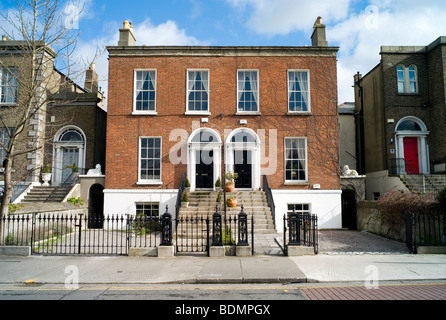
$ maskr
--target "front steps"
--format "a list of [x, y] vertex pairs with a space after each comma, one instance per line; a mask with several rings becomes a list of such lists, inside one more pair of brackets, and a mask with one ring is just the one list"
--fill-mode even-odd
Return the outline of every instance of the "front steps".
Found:
[[[265, 193], [262, 191], [236, 191], [231, 193], [226, 193], [226, 197], [227, 199], [233, 196], [237, 198], [238, 203], [237, 207], [233, 208], [227, 207], [226, 214], [227, 216], [236, 216], [240, 213], [242, 203], [243, 205], [244, 211], [248, 216], [248, 227], [251, 228], [251, 217], [254, 216], [254, 227], [255, 233], [276, 233], [272, 216], [271, 210], [268, 205]], [[180, 217], [209, 216], [212, 222], [212, 216], [215, 212], [217, 205], [219, 211], [223, 216], [224, 212], [224, 204], [216, 202], [218, 194], [218, 191], [197, 191], [189, 193], [189, 203], [187, 207], [183, 204], [180, 209], [179, 214]], [[223, 202], [223, 190], [220, 194]]]
[[61, 203], [65, 198], [70, 191], [72, 187], [70, 186], [64, 187], [51, 187], [37, 186], [32, 189], [24, 198], [21, 202], [22, 204], [31, 203]]
[[437, 192], [432, 188], [432, 184], [440, 191], [446, 187], [446, 175], [438, 174], [430, 174], [428, 175], [401, 175], [400, 178], [402, 181], [411, 192], [419, 194], [427, 194], [431, 193], [433, 194]]

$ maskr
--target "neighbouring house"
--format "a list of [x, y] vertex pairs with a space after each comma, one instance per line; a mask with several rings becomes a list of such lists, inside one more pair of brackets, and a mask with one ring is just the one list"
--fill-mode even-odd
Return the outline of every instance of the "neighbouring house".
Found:
[[396, 189], [422, 193], [439, 190], [446, 185], [446, 131], [444, 125], [446, 118], [446, 37], [440, 37], [426, 46], [381, 46], [381, 62], [365, 75], [358, 74], [354, 76], [355, 92], [355, 108], [357, 123], [358, 157], [358, 173], [367, 175], [366, 196], [368, 200], [377, 199], [389, 190]]
[[124, 22], [117, 46], [109, 46], [109, 91], [107, 117], [107, 142], [104, 201], [106, 214], [135, 214], [162, 215], [167, 205], [171, 214], [176, 212], [178, 192], [184, 177], [190, 182], [190, 198], [201, 192], [216, 193], [216, 181], [223, 181], [224, 173], [235, 172], [239, 175], [235, 183], [237, 197], [240, 197], [238, 207], [261, 206], [260, 202], [246, 200], [245, 196], [270, 189], [275, 205], [274, 217], [276, 229], [281, 230], [284, 215], [293, 210], [319, 215], [319, 228], [341, 228], [341, 199], [339, 161], [339, 142], [337, 100], [337, 47], [328, 46], [324, 26], [320, 19], [315, 24], [311, 46], [288, 47], [278, 46], [259, 47], [237, 46], [163, 46], [137, 45], [130, 23]]
[[[9, 139], [17, 123], [17, 118], [26, 103], [31, 90], [38, 92], [32, 102], [36, 111], [27, 122], [15, 148], [23, 153], [14, 160], [13, 174], [15, 186], [15, 194], [12, 200], [16, 203], [62, 201], [72, 189], [74, 183], [78, 183], [78, 179], [68, 179], [76, 167], [80, 175], [99, 164], [105, 169], [105, 138], [106, 122], [105, 99], [98, 87], [98, 77], [93, 63], [86, 72], [84, 88], [80, 86], [57, 69], [55, 65], [56, 52], [43, 42], [37, 43], [39, 62], [36, 67], [36, 78], [32, 79], [29, 45], [24, 41], [13, 41], [4, 36], [0, 42], [0, 104], [2, 121], [0, 125], [0, 141], [6, 149], [9, 144]], [[42, 180], [41, 172], [46, 167], [52, 177], [46, 182]], [[6, 156], [6, 150], [0, 147], [0, 160], [2, 164]], [[58, 195], [50, 200], [49, 195]]]

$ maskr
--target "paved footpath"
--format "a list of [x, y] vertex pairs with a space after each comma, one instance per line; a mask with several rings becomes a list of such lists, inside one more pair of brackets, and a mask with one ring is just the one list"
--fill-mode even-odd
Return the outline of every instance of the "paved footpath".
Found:
[[326, 284], [317, 286], [303, 287], [300, 288], [307, 300], [406, 300], [446, 300], [446, 282], [442, 283], [436, 283], [428, 282], [426, 283], [405, 283], [397, 284], [393, 283], [370, 285], [360, 284], [338, 285], [332, 284], [328, 285]]

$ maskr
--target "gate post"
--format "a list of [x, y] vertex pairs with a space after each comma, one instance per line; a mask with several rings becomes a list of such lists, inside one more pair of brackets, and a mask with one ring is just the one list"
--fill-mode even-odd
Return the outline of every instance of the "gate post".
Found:
[[79, 231], [78, 242], [78, 254], [81, 254], [81, 245], [82, 233], [81, 235], [82, 231], [82, 222], [83, 214], [80, 214], [79, 217], [79, 225], [77, 226]]
[[218, 206], [216, 206], [216, 210], [214, 214], [213, 215], [213, 230], [212, 241], [213, 239], [212, 245], [215, 246], [223, 246], [222, 239], [222, 217], [219, 211], [218, 210]]
[[218, 205], [216, 205], [216, 210], [214, 214], [213, 213], [212, 224], [212, 246], [210, 247], [209, 254], [210, 257], [224, 257], [225, 255], [225, 249], [223, 245], [222, 236], [222, 217], [219, 211], [218, 210]]
[[[250, 247], [248, 241], [248, 219], [247, 215], [244, 211], [244, 207], [242, 203], [241, 210], [239, 214], [238, 229], [238, 243], [236, 249], [236, 256], [251, 256], [253, 253], [253, 247]], [[253, 223], [253, 219], [252, 222]]]
[[300, 237], [300, 221], [299, 216], [296, 212], [294, 207], [292, 212], [289, 216], [289, 245], [299, 245], [301, 244]]
[[171, 246], [172, 244], [172, 219], [171, 215], [168, 211], [168, 206], [166, 206], [166, 211], [162, 216], [161, 218], [162, 232], [161, 246]]
[[241, 212], [239, 213], [238, 224], [238, 241], [237, 245], [240, 246], [248, 246], [248, 219], [247, 215], [244, 211], [243, 203], [241, 207]]
[[158, 249], [158, 257], [166, 258], [170, 258], [174, 257], [174, 247], [172, 244], [172, 216], [168, 211], [168, 207], [166, 204], [166, 212], [160, 217], [162, 230], [161, 237], [161, 243]]

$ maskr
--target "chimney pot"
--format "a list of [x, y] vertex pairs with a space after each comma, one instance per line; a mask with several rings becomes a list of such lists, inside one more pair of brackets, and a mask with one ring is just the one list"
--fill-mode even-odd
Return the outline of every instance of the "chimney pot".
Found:
[[123, 28], [119, 30], [120, 32], [118, 46], [135, 46], [136, 40], [134, 36], [132, 31], [133, 27], [132, 28], [132, 23], [127, 21], [124, 21], [123, 26]]
[[318, 17], [315, 22], [314, 25], [314, 30], [311, 38], [312, 40], [312, 46], [315, 47], [326, 47], [328, 46], [328, 42], [326, 40], [326, 27], [322, 22], [322, 17]]

